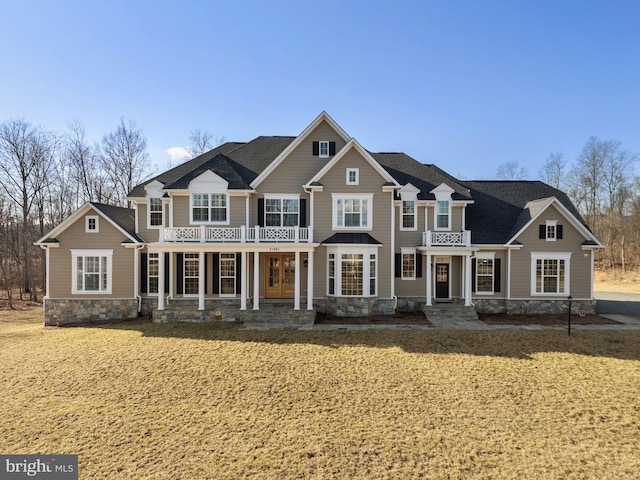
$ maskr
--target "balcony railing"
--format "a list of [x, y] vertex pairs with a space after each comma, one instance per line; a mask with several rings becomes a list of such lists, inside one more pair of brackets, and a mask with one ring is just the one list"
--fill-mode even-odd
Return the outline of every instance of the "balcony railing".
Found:
[[422, 235], [422, 245], [429, 247], [435, 246], [456, 247], [471, 247], [471, 231], [454, 232], [425, 231]]
[[238, 227], [220, 227], [197, 226], [193, 227], [168, 227], [161, 230], [160, 242], [189, 242], [212, 243], [310, 243], [313, 237], [311, 228], [301, 227], [260, 227], [248, 228], [244, 226]]

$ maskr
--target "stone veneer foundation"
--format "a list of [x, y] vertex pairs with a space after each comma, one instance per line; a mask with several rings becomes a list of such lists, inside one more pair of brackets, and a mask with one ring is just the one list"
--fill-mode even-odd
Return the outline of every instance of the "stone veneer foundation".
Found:
[[45, 325], [50, 326], [71, 325], [73, 324], [98, 322], [108, 320], [116, 320], [138, 318], [138, 299], [45, 299], [44, 303]]
[[[568, 309], [568, 300], [564, 299], [550, 300], [552, 299], [538, 300], [516, 300], [494, 299], [484, 299], [475, 298], [473, 302], [478, 313], [496, 313], [519, 314], [553, 314], [566, 313]], [[578, 314], [581, 310], [588, 314], [596, 314], [596, 300], [573, 300], [571, 303], [571, 309], [573, 314]]]
[[366, 298], [344, 297], [328, 297], [319, 301], [314, 298], [314, 303], [316, 304], [318, 311], [341, 317], [363, 317], [375, 315], [392, 315], [394, 312], [395, 303], [394, 299]]

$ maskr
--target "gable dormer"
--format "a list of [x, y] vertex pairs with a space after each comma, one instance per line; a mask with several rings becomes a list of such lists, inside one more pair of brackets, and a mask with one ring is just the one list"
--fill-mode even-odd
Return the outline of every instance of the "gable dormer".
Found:
[[207, 170], [190, 182], [188, 187], [189, 197], [189, 218], [191, 224], [215, 224], [226, 225], [230, 224], [229, 211], [228, 182], [211, 170]]
[[398, 190], [401, 202], [400, 213], [400, 230], [403, 231], [407, 230], [412, 231], [417, 230], [417, 198], [421, 190], [410, 183], [408, 183]]
[[436, 200], [434, 216], [434, 231], [450, 231], [452, 224], [452, 195], [455, 190], [446, 184], [442, 183], [430, 192], [435, 196]]

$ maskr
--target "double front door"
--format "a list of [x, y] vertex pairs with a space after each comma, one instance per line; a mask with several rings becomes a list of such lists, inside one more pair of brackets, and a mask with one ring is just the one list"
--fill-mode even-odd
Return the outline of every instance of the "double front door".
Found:
[[292, 254], [268, 254], [265, 258], [265, 270], [266, 274], [265, 281], [265, 298], [293, 298], [295, 289], [295, 256]]

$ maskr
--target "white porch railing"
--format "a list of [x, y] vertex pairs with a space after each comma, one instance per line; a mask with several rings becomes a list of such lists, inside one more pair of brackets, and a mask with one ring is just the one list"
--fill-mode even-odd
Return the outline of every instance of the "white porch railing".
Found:
[[436, 246], [467, 247], [471, 246], [471, 231], [455, 232], [426, 231], [422, 233], [422, 245], [427, 247]]
[[247, 228], [243, 226], [239, 227], [219, 227], [198, 226], [194, 227], [168, 227], [161, 230], [162, 235], [159, 241], [174, 242], [228, 243], [308, 243], [312, 241], [312, 229], [304, 227], [261, 227]]

